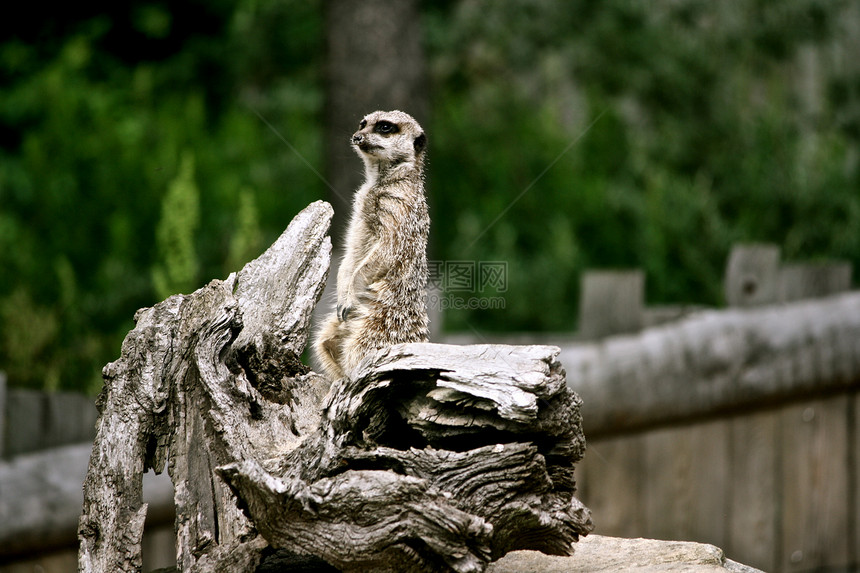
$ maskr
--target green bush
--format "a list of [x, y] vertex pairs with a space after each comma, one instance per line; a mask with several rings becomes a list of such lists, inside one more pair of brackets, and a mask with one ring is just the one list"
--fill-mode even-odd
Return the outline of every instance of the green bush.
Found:
[[[136, 3], [130, 10], [137, 26], [156, 39], [143, 43], [162, 55], [152, 59], [146, 49], [138, 59], [106, 49], [118, 24], [97, 16], [68, 26], [69, 36], [53, 41], [54, 50], [12, 39], [0, 45], [0, 74], [9, 81], [0, 94], [0, 290], [0, 369], [8, 371], [10, 383], [20, 386], [96, 390], [100, 385], [100, 368], [118, 355], [120, 342], [131, 327], [135, 309], [154, 304], [170, 293], [191, 291], [212, 278], [225, 276], [259, 253], [267, 242], [274, 240], [297, 212], [323, 195], [323, 185], [257, 115], [261, 115], [307, 157], [319, 164], [321, 96], [317, 78], [318, 56], [314, 56], [321, 19], [316, 3], [282, 2], [245, 2], [228, 7], [210, 6], [218, 26], [180, 18], [184, 4], [167, 13], [158, 4]], [[188, 26], [211, 26], [215, 33], [176, 30], [183, 21]], [[186, 33], [185, 43], [171, 52], [164, 45], [174, 46], [173, 33]], [[287, 77], [276, 63], [281, 56], [291, 63]], [[270, 47], [269, 60], [256, 59], [263, 45]]]
[[[431, 157], [431, 186], [436, 258], [509, 261], [505, 310], [449, 310], [445, 325], [452, 330], [569, 330], [575, 327], [580, 275], [586, 268], [637, 267], [645, 269], [648, 302], [721, 305], [723, 268], [733, 242], [767, 241], [782, 246], [784, 259], [845, 258], [860, 268], [858, 137], [853, 118], [859, 103], [848, 85], [858, 85], [829, 54], [830, 45], [851, 45], [838, 21], [846, 5], [797, 0], [772, 7], [757, 1], [728, 6], [700, 2], [646, 3], [618, 0], [602, 3], [513, 1], [501, 9], [489, 0], [474, 0], [429, 10], [427, 22], [434, 93]], [[801, 49], [816, 50], [822, 92], [835, 85], [813, 118], [792, 81]]]

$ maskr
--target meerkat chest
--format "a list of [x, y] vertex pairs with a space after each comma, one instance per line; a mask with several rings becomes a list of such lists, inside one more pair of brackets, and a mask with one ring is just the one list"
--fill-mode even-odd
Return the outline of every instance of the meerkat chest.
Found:
[[353, 216], [357, 219], [365, 218], [369, 209], [374, 201], [374, 195], [373, 191], [374, 185], [367, 183], [356, 192], [353, 204]]
[[355, 205], [355, 217], [357, 225], [363, 228], [366, 232], [376, 235], [383, 234], [386, 230], [383, 226], [390, 228], [399, 224], [405, 213], [407, 206], [401, 193], [397, 193], [397, 189], [384, 185], [374, 185], [358, 196]]

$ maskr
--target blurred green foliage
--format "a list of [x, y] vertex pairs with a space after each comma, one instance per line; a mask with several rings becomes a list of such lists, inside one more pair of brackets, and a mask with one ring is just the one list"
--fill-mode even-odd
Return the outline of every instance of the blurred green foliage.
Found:
[[187, 153], [182, 159], [177, 177], [170, 184], [162, 202], [161, 218], [156, 229], [156, 244], [158, 251], [158, 261], [153, 269], [153, 283], [157, 298], [164, 299], [175, 293], [190, 292], [196, 287], [199, 264], [195, 248], [195, 236], [199, 223], [199, 191], [195, 182], [194, 157]]
[[[433, 85], [430, 167], [436, 258], [509, 261], [505, 310], [458, 310], [446, 314], [446, 328], [479, 330], [569, 330], [575, 327], [581, 272], [587, 268], [638, 267], [646, 270], [648, 302], [721, 304], [723, 267], [733, 242], [765, 241], [781, 245], [784, 259], [845, 258], [860, 269], [860, 130], [860, 75], [847, 62], [860, 15], [848, 2], [823, 3], [812, 1], [716, 3], [700, 1], [642, 3], [631, 0], [544, 2], [512, 0], [501, 9], [492, 0], [467, 0], [428, 10], [427, 21]], [[811, 55], [817, 67], [803, 71]], [[814, 93], [804, 101], [810, 78]]]
[[102, 365], [115, 358], [137, 308], [152, 305], [173, 292], [188, 292], [214, 277], [224, 277], [261, 252], [306, 204], [323, 196], [323, 184], [256, 114], [262, 115], [299, 150], [317, 160], [322, 146], [320, 85], [322, 18], [318, 2], [249, 1], [211, 4], [143, 2], [104, 7], [105, 13], [44, 15], [41, 27], [56, 33], [47, 38], [37, 30], [7, 31], [0, 49], [0, 293], [0, 367], [17, 386], [97, 390]]
[[[549, 0], [426, 2], [423, 17], [432, 91], [429, 164], [433, 259], [507, 261], [506, 310], [451, 310], [446, 316], [447, 329], [568, 330], [574, 328], [581, 271], [595, 267], [643, 267], [649, 301], [720, 304], [723, 266], [733, 241], [770, 241], [782, 246], [785, 259], [844, 257], [860, 269], [859, 76], [833, 55], [850, 44], [842, 17], [852, 13], [848, 2], [746, 0], [742, 3]], [[271, 242], [301, 208], [326, 194], [325, 186], [303, 161], [322, 166], [323, 17], [321, 1], [265, 0], [160, 2], [139, 0], [62, 8], [58, 12], [7, 19], [0, 44], [0, 364], [13, 385], [97, 390], [101, 365], [116, 357], [135, 310], [238, 269]], [[812, 96], [804, 95], [802, 64], [811, 52], [820, 61]], [[302, 156], [292, 152], [259, 116], [264, 117]]]

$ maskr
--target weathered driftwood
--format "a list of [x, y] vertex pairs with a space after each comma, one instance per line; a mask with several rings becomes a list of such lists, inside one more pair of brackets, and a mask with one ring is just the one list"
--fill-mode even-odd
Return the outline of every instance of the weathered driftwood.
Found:
[[515, 549], [529, 548], [562, 555], [572, 552], [572, 543], [590, 530], [589, 512], [574, 497], [573, 464], [581, 458], [584, 448], [578, 398], [566, 388], [557, 348], [542, 346], [518, 347], [483, 345], [464, 347], [430, 344], [405, 344], [386, 349], [364, 363], [354, 380], [339, 380], [326, 399], [321, 429], [283, 460], [278, 479], [253, 460], [231, 464], [218, 470], [242, 498], [259, 529], [272, 545], [296, 551], [309, 551], [344, 570], [481, 571], [488, 561]]
[[[216, 466], [238, 460], [277, 456], [317, 423], [318, 413], [304, 406], [324, 394], [326, 385], [319, 377], [305, 372], [298, 359], [306, 341], [310, 313], [322, 289], [330, 256], [330, 241], [326, 235], [332, 208], [319, 201], [301, 212], [267, 253], [224, 281], [214, 281], [191, 295], [177, 295], [136, 315], [136, 326], [124, 340], [121, 358], [104, 369], [105, 386], [99, 400], [100, 418], [84, 489], [84, 505], [79, 527], [79, 570], [90, 572], [141, 570], [140, 542], [146, 507], [141, 500], [141, 478], [147, 468], [160, 472], [167, 466], [175, 488], [179, 568], [184, 571], [253, 570], [265, 544], [237, 506], [231, 493], [213, 473]], [[278, 366], [278, 380], [271, 380], [269, 369]]]
[[268, 252], [225, 281], [216, 281], [188, 296], [177, 295], [137, 315], [137, 325], [124, 342], [121, 359], [105, 367], [105, 388], [100, 399], [101, 416], [85, 485], [79, 562], [81, 571], [140, 571], [140, 540], [146, 508], [140, 497], [140, 480], [145, 469], [169, 470], [175, 489], [178, 566], [181, 571], [254, 571], [280, 550], [319, 557], [343, 570], [478, 571], [510, 550], [530, 548], [556, 554], [570, 554], [574, 540], [591, 530], [589, 512], [575, 499], [574, 465], [585, 449], [577, 396], [567, 388], [556, 347], [398, 345], [367, 358], [352, 377], [332, 385], [301, 365], [311, 312], [323, 288], [331, 250], [326, 233], [332, 212], [328, 204], [316, 203], [301, 213]]

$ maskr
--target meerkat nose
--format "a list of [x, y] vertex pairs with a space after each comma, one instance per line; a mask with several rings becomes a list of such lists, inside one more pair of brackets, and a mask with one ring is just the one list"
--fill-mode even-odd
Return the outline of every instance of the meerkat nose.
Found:
[[360, 134], [356, 134], [352, 136], [352, 143], [356, 145], [360, 144], [363, 140], [363, 136]]

